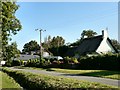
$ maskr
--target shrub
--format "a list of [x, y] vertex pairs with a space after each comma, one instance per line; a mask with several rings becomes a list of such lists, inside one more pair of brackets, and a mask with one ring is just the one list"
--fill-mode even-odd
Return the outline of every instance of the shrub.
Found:
[[25, 66], [34, 67], [38, 67], [40, 63], [40, 60], [38, 59], [32, 59], [28, 60]]
[[12, 66], [19, 66], [24, 64], [23, 61], [24, 60], [13, 60], [12, 62]]
[[42, 58], [41, 61], [38, 59], [32, 59], [28, 60], [25, 66], [32, 67], [45, 67], [51, 64], [50, 60], [47, 60]]
[[78, 58], [73, 58], [75, 57], [71, 58], [71, 61], [75, 64], [79, 63], [77, 59]]
[[11, 67], [12, 65], [12, 61], [10, 59], [8, 62], [7, 60], [4, 66], [6, 66]]
[[104, 55], [94, 56], [90, 57], [82, 58], [80, 60], [79, 68], [82, 69], [93, 69], [108, 70], [119, 70], [120, 60], [120, 55], [118, 54], [106, 54]]

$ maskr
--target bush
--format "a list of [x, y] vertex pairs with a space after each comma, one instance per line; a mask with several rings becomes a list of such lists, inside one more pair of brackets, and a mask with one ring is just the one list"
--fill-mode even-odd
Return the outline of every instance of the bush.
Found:
[[7, 60], [4, 66], [9, 66], [7, 67], [15, 66], [19, 66], [24, 64], [23, 61], [24, 60], [9, 60], [8, 62]]
[[93, 69], [108, 70], [119, 70], [120, 60], [120, 55], [118, 54], [107, 54], [103, 55], [97, 56], [88, 57], [82, 58], [84, 57], [81, 58], [79, 62], [80, 62], [79, 67], [81, 69]]
[[75, 57], [71, 58], [72, 63], [76, 64], [79, 63], [77, 59], [78, 58], [73, 58]]
[[42, 58], [41, 61], [38, 59], [32, 59], [28, 60], [25, 66], [30, 67], [43, 67], [41, 68], [46, 67], [51, 64], [50, 60], [47, 60]]
[[40, 60], [38, 59], [32, 59], [28, 60], [25, 66], [32, 67], [38, 67], [40, 63]]
[[8, 61], [6, 61], [5, 65], [2, 66], [4, 66], [11, 67], [12, 65], [12, 61], [10, 60]]
[[12, 66], [19, 66], [24, 64], [23, 61], [24, 60], [13, 60], [12, 62]]

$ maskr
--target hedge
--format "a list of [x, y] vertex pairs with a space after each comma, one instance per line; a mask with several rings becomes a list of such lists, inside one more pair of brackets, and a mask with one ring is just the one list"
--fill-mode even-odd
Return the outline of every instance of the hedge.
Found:
[[100, 90], [101, 90], [101, 88], [116, 88], [118, 87], [109, 86], [97, 83], [93, 83], [89, 82], [81, 81], [73, 79], [66, 78], [60, 77], [51, 76], [47, 75], [36, 74], [28, 73], [21, 71], [14, 71], [7, 68], [8, 69], [4, 68], [3, 67], [3, 71], [7, 73], [8, 75], [12, 77], [24, 88], [28, 90], [46, 90], [44, 89], [56, 90], [61, 89], [59, 90], [64, 89], [79, 88], [100, 88]]
[[120, 62], [120, 54], [112, 54], [108, 55], [110, 54], [106, 54], [104, 55], [95, 56], [89, 57], [85, 57], [80, 59], [79, 62], [80, 62], [79, 67], [81, 69], [91, 69], [106, 70], [117, 70], [118, 71], [119, 70]]

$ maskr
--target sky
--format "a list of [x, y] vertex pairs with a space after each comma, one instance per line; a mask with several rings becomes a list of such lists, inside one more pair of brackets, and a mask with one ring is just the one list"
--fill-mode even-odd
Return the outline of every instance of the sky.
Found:
[[22, 50], [25, 43], [27, 43], [31, 41], [32, 40], [36, 40], [39, 44], [40, 39], [39, 38], [39, 31], [35, 31], [35, 29], [42, 29], [47, 31], [43, 32], [42, 33], [42, 42], [43, 42], [45, 37], [49, 35], [52, 37], [57, 36], [61, 36], [65, 39], [65, 43], [69, 43], [68, 42], [72, 43], [76, 41], [78, 39], [80, 39], [81, 34], [83, 30], [88, 30], [90, 29], [98, 33], [98, 35], [101, 35], [102, 34], [102, 30], [106, 30], [104, 29], [108, 28], [108, 34], [110, 39], [114, 39], [118, 40], [118, 3], [116, 2], [18, 2], [16, 3], [20, 6], [19, 8], [16, 12], [16, 16], [20, 21], [22, 25], [22, 30], [18, 32], [18, 34], [12, 36], [12, 42], [16, 41], [18, 46], [18, 49]]

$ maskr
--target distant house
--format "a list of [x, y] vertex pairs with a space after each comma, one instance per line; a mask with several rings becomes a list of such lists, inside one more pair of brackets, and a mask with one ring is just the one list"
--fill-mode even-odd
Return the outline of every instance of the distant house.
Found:
[[15, 60], [21, 60], [28, 61], [26, 60], [38, 58], [40, 57], [37, 55], [31, 55], [21, 54], [20, 56], [14, 59]]
[[[51, 54], [51, 52], [42, 47], [42, 57], [49, 57]], [[39, 55], [40, 54], [40, 50], [36, 50], [36, 51], [25, 52], [25, 55]]]
[[110, 39], [109, 39], [107, 30], [103, 30], [102, 33], [102, 35], [96, 36], [89, 38], [84, 38], [79, 46], [74, 48], [74, 50], [72, 50], [72, 52], [67, 51], [70, 53], [73, 53], [71, 54], [77, 57], [81, 56], [79, 55], [84, 55], [88, 54], [93, 53], [101, 54], [109, 52], [116, 53], [118, 53], [117, 49], [113, 46]]

